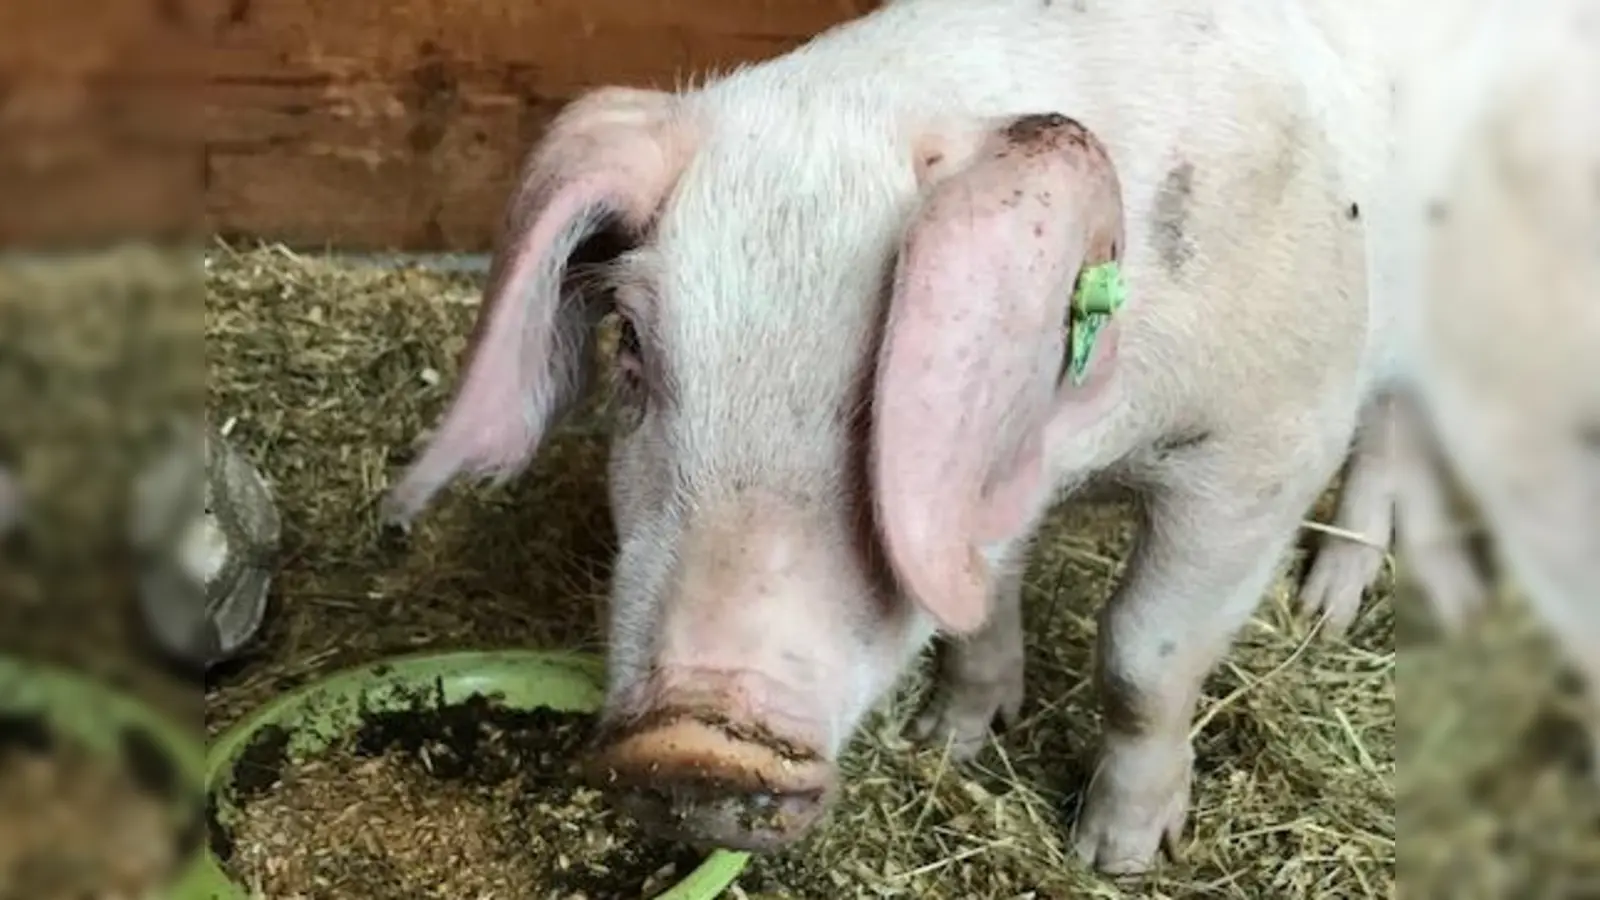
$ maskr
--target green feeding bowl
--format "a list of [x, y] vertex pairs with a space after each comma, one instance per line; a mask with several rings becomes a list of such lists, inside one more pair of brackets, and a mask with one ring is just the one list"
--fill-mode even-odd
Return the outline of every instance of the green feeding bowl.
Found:
[[[420, 655], [387, 660], [340, 672], [302, 687], [270, 703], [222, 735], [211, 748], [205, 766], [205, 785], [213, 830], [227, 827], [239, 813], [233, 792], [235, 770], [259, 735], [270, 728], [286, 738], [284, 750], [290, 758], [314, 755], [359, 728], [364, 714], [415, 710], [419, 697], [428, 696], [450, 706], [479, 695], [511, 710], [526, 711], [541, 708], [578, 713], [598, 712], [603, 700], [603, 663], [595, 657], [561, 652], [503, 651]], [[719, 850], [708, 855], [697, 868], [651, 900], [712, 900], [728, 888], [745, 868], [749, 854]], [[251, 900], [249, 891], [229, 876], [213, 848], [206, 849], [197, 877], [200, 893], [182, 896], [178, 900]]]
[[200, 900], [209, 896], [204, 890], [207, 862], [201, 849], [204, 836], [204, 745], [197, 733], [192, 734], [139, 700], [92, 678], [53, 666], [0, 656], [0, 738], [33, 744], [39, 741], [72, 742], [106, 761], [127, 767], [135, 782], [168, 805], [173, 817], [174, 838], [190, 848], [164, 893], [174, 900]]

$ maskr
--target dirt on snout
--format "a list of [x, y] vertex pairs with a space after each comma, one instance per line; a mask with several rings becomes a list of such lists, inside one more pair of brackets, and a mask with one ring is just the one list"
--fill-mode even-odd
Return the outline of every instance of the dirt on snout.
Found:
[[184, 846], [176, 837], [167, 801], [124, 765], [96, 756], [75, 743], [53, 739], [34, 743], [0, 741], [0, 900], [155, 900], [174, 873]]
[[[238, 788], [243, 813], [220, 851], [257, 897], [279, 900], [527, 900], [641, 900], [661, 894], [698, 865], [702, 857], [690, 849], [645, 838], [631, 821], [614, 812], [597, 791], [581, 784], [576, 768], [592, 724], [589, 715], [552, 711], [512, 712], [477, 696], [466, 703], [426, 711], [370, 715], [353, 740], [305, 763], [261, 758], [285, 746], [282, 733], [264, 733], [248, 753], [255, 775], [242, 768]], [[277, 769], [266, 786], [245, 784], [246, 778], [260, 780], [261, 765]]]

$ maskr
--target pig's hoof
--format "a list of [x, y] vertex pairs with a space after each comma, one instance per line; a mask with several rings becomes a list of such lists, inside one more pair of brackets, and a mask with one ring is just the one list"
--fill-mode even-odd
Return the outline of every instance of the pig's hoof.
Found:
[[1010, 727], [1018, 719], [1024, 695], [1022, 666], [1009, 667], [998, 679], [986, 680], [945, 678], [928, 704], [911, 724], [908, 735], [924, 745], [949, 748], [950, 758], [959, 761], [971, 760], [984, 748], [993, 726]]
[[1103, 755], [1077, 824], [1074, 847], [1079, 859], [1101, 872], [1113, 876], [1141, 875], [1153, 869], [1161, 852], [1176, 861], [1189, 807], [1192, 772], [1192, 751], [1186, 743], [1181, 748], [1133, 747]]
[[1357, 616], [1365, 591], [1376, 581], [1385, 555], [1380, 548], [1348, 541], [1329, 542], [1320, 547], [1299, 592], [1301, 610], [1308, 618], [1323, 617], [1321, 636], [1332, 641], [1345, 635]]

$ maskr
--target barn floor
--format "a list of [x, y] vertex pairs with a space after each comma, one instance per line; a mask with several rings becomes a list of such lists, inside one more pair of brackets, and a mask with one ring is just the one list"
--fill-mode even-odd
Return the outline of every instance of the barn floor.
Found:
[[[1127, 510], [1107, 504], [1078, 506], [1057, 517], [1029, 579], [1030, 697], [1024, 722], [963, 768], [898, 740], [898, 727], [915, 708], [920, 683], [912, 683], [863, 731], [846, 760], [849, 789], [829, 825], [795, 853], [754, 863], [732, 896], [989, 898], [1014, 897], [1568, 897], [1600, 895], [1600, 801], [1585, 779], [1560, 667], [1517, 603], [1506, 603], [1459, 642], [1429, 638], [1413, 602], [1393, 606], [1387, 581], [1347, 644], [1309, 643], [1291, 615], [1289, 580], [1279, 585], [1206, 690], [1193, 817], [1183, 859], [1144, 879], [1114, 885], [1068, 861], [1063, 847], [1088, 767], [1096, 718], [1087, 682], [1095, 609], [1111, 588], [1128, 535]], [[478, 295], [471, 277], [343, 264], [269, 248], [212, 250], [205, 273], [209, 409], [275, 482], [286, 521], [287, 557], [266, 631], [248, 657], [213, 675], [204, 700], [211, 734], [284, 688], [330, 669], [421, 648], [556, 646], [601, 649], [596, 627], [611, 539], [602, 490], [603, 434], [597, 422], [579, 421], [551, 443], [533, 472], [505, 490], [458, 488], [439, 502], [403, 548], [379, 537], [373, 505], [407, 448], [443, 404]], [[89, 301], [130, 321], [149, 309], [114, 291], [92, 295], [64, 273], [48, 289], [0, 276], [0, 312], [62, 331], [78, 330]], [[1, 407], [63, 421], [70, 413], [4, 378], [7, 331], [0, 330]], [[46, 640], [50, 625], [34, 610], [28, 644], [104, 667], [108, 643], [88, 654], [82, 641]], [[0, 604], [0, 633], [16, 638], [21, 606], [10, 597]], [[1406, 831], [1405, 862], [1397, 863], [1398, 828]]]

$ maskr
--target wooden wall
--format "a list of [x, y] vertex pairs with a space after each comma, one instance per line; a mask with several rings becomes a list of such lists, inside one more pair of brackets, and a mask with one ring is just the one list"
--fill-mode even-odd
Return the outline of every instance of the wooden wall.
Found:
[[125, 234], [169, 234], [186, 229], [356, 250], [475, 251], [486, 249], [515, 168], [554, 110], [586, 87], [604, 83], [671, 86], [690, 72], [781, 54], [822, 29], [867, 10], [876, 0], [0, 0], [0, 245], [82, 242]]

